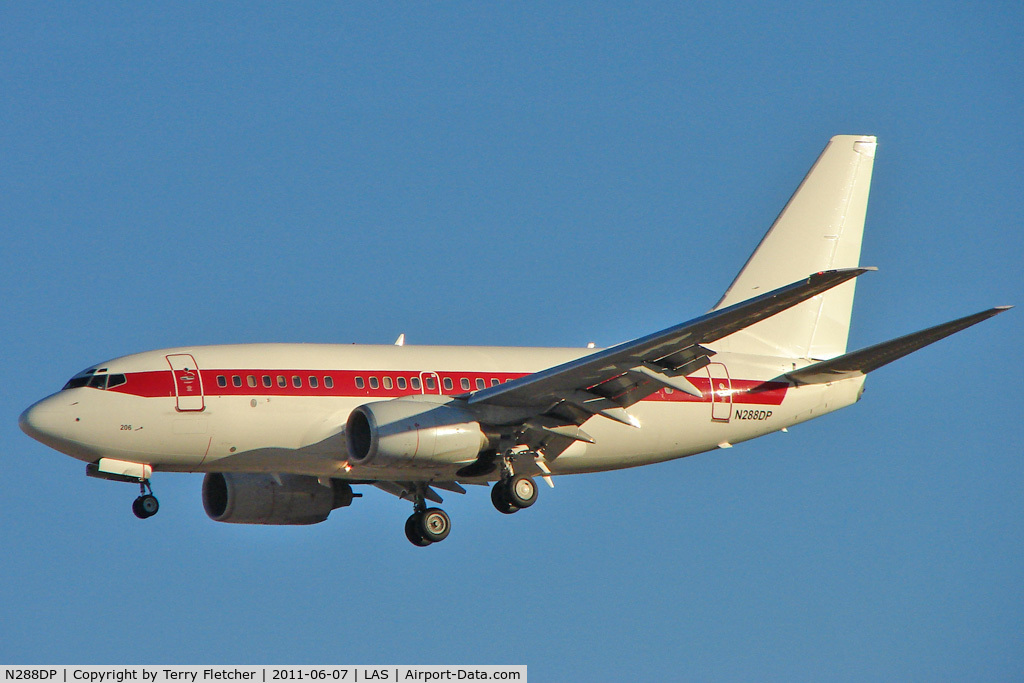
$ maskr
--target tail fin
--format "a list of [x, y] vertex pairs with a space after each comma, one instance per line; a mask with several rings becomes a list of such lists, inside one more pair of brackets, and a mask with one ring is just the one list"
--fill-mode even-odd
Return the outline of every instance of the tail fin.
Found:
[[[714, 309], [718, 310], [806, 277], [817, 271], [858, 267], [863, 228], [876, 145], [876, 137], [843, 135], [833, 137], [743, 268]], [[855, 284], [852, 280], [791, 309], [723, 339], [717, 348], [734, 352], [801, 358], [830, 359], [846, 352]]]

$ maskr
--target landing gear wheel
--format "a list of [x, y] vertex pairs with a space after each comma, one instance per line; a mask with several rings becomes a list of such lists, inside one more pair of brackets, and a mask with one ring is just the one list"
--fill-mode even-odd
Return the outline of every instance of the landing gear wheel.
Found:
[[155, 496], [147, 494], [137, 497], [132, 505], [133, 513], [140, 519], [146, 519], [156, 514], [159, 509], [159, 503]]
[[516, 475], [509, 480], [507, 487], [507, 497], [510, 504], [520, 509], [528, 508], [537, 501], [538, 491], [536, 484], [532, 478], [522, 475]]
[[506, 490], [505, 482], [498, 481], [491, 488], [491, 499], [495, 509], [504, 514], [513, 514], [520, 509], [513, 505], [509, 500]]
[[430, 542], [439, 542], [444, 540], [449, 535], [451, 528], [451, 524], [449, 516], [442, 510], [438, 508], [428, 508], [418, 515], [419, 519], [419, 531], [421, 536], [426, 540]]
[[410, 542], [419, 547], [425, 547], [430, 545], [432, 541], [425, 539], [420, 532], [420, 528], [419, 513], [415, 513], [407, 519], [405, 526], [405, 534]]

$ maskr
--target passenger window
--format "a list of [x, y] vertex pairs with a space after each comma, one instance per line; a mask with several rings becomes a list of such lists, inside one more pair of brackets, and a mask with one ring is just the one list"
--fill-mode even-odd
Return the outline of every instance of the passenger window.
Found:
[[272, 387], [272, 378], [268, 375], [262, 375], [262, 383], [264, 387], [268, 388]]
[[496, 378], [492, 378], [491, 381], [491, 386], [496, 386], [501, 382]]
[[277, 384], [279, 388], [287, 388], [287, 380], [285, 376], [279, 375], [277, 378]]
[[460, 385], [463, 390], [469, 390], [470, 388], [470, 382], [468, 378], [462, 378], [460, 382]]
[[292, 383], [295, 388], [301, 388], [302, 386], [302, 381], [300, 377], [298, 376], [293, 376], [292, 379]]
[[227, 385], [227, 381], [226, 377], [222, 375], [218, 375], [217, 378], [217, 385], [222, 388], [226, 387]]
[[385, 376], [383, 379], [383, 385], [384, 389], [389, 390], [393, 389], [393, 382], [391, 376]]
[[397, 385], [400, 390], [407, 390], [407, 381], [405, 377], [397, 377]]
[[241, 387], [242, 383], [241, 376], [237, 375], [233, 375], [235, 376], [232, 376], [232, 383], [234, 387]]
[[419, 377], [414, 377], [410, 379], [411, 389], [419, 391], [421, 388], [421, 383]]
[[247, 385], [251, 388], [255, 388], [257, 385], [257, 381], [255, 376], [253, 375], [248, 375], [247, 378]]
[[426, 385], [427, 389], [432, 391], [436, 389], [436, 384], [434, 376], [428, 375], [426, 378]]
[[333, 378], [330, 376], [325, 376], [324, 379], [324, 384], [325, 388], [331, 389], [334, 385]]
[[483, 379], [481, 378], [477, 378], [476, 381], [476, 387], [479, 391], [480, 390], [485, 388], [485, 383]]
[[445, 390], [452, 390], [453, 388], [453, 383], [451, 377], [447, 377], [443, 379], [443, 385]]
[[363, 389], [365, 385], [364, 380], [361, 376], [357, 376], [355, 379], [355, 384], [358, 389]]
[[379, 389], [379, 382], [377, 376], [371, 376], [369, 379], [369, 384], [371, 389]]
[[308, 377], [309, 382], [309, 386], [312, 388], [317, 388], [318, 386], [318, 381], [317, 377], [313, 376]]
[[667, 394], [671, 394], [673, 393], [673, 389], [669, 387], [666, 387], [665, 389], [665, 393]]

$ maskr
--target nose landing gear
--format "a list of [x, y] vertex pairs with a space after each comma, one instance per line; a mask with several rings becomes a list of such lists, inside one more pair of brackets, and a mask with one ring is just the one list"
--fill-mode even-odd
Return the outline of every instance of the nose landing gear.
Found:
[[140, 519], [146, 519], [156, 514], [159, 510], [159, 503], [156, 497], [152, 493], [152, 489], [148, 479], [144, 479], [139, 481], [140, 487], [140, 496], [133, 501], [132, 510], [136, 517]]
[[150, 479], [152, 472], [152, 465], [139, 463], [102, 459], [98, 462], [86, 464], [86, 475], [90, 477], [119, 482], [138, 484], [140, 488], [140, 495], [132, 502], [132, 512], [140, 519], [146, 519], [156, 514], [159, 509], [159, 502], [153, 494]]

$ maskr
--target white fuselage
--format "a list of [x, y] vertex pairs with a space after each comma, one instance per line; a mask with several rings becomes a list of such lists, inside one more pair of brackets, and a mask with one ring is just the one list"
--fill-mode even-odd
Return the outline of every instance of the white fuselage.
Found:
[[[461, 395], [593, 353], [592, 349], [536, 348], [253, 344], [166, 349], [121, 357], [93, 367], [100, 374], [125, 377], [123, 382], [106, 389], [90, 387], [67, 388], [35, 404], [22, 415], [22, 426], [46, 445], [91, 464], [103, 458], [147, 465], [156, 471], [289, 473], [354, 480], [453, 481], [459, 465], [387, 469], [352, 466], [348, 461], [343, 430], [353, 408], [370, 402], [428, 394]], [[549, 463], [553, 475], [627, 468], [686, 456], [745, 441], [856, 403], [862, 391], [864, 377], [802, 387], [778, 378], [795, 367], [792, 359], [722, 353], [712, 357], [712, 364], [688, 377], [702, 397], [664, 388], [629, 408], [639, 428], [595, 415], [584, 426], [595, 443], [576, 442]]]

